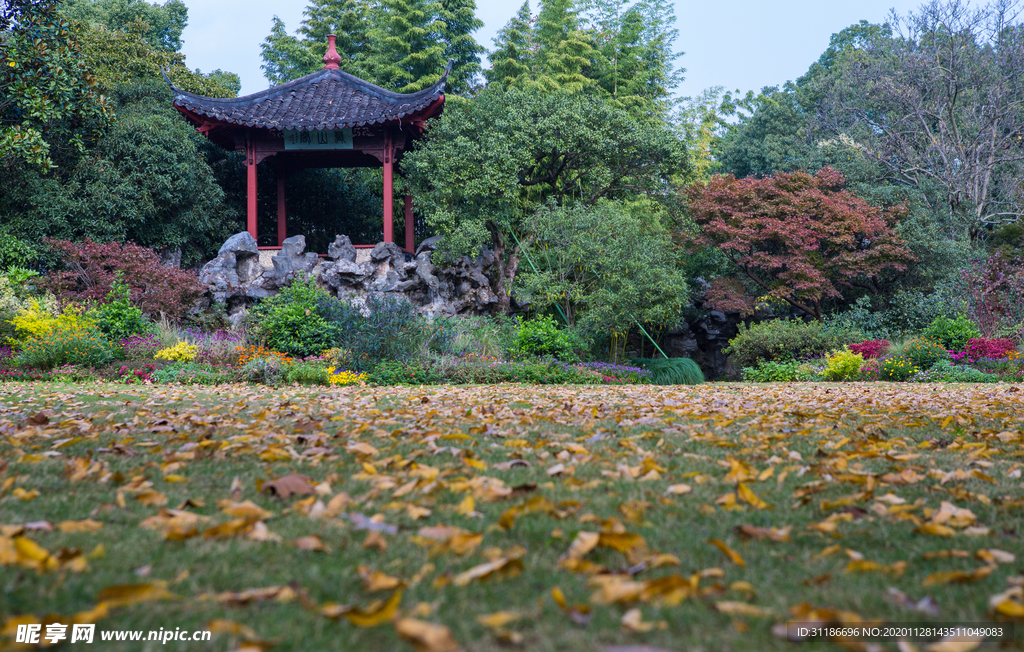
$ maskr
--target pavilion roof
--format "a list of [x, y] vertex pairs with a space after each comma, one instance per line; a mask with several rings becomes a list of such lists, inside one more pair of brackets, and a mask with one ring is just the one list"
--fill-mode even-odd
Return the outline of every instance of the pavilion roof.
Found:
[[384, 89], [335, 68], [325, 68], [309, 75], [263, 91], [237, 98], [211, 98], [178, 89], [165, 77], [174, 94], [173, 103], [180, 110], [211, 121], [249, 127], [289, 130], [329, 130], [399, 121], [428, 107], [442, 97], [451, 67], [450, 62], [440, 80], [431, 87], [412, 94], [399, 94]]

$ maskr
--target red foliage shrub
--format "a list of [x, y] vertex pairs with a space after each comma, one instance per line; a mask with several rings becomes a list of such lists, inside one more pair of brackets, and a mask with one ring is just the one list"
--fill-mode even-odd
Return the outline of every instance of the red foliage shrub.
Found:
[[114, 242], [102, 244], [87, 240], [78, 244], [63, 240], [46, 239], [46, 243], [61, 254], [65, 269], [49, 273], [44, 280], [47, 287], [56, 294], [80, 300], [104, 301], [118, 272], [122, 273], [123, 281], [131, 288], [131, 302], [153, 317], [161, 312], [171, 317], [179, 317], [192, 307], [204, 290], [195, 272], [164, 267], [158, 254], [151, 249], [130, 243], [121, 244]]
[[989, 358], [1004, 358], [1016, 349], [1014, 342], [1008, 339], [990, 338], [972, 338], [967, 341], [964, 351], [969, 354], [970, 359]]
[[891, 345], [887, 340], [869, 340], [847, 346], [851, 352], [862, 355], [866, 359], [872, 359], [879, 358], [884, 350]]
[[[731, 175], [713, 178], [707, 185], [696, 184], [687, 188], [690, 210], [703, 231], [695, 240], [695, 244], [715, 246], [733, 262], [738, 273], [759, 288], [759, 292], [771, 294], [821, 320], [821, 304], [825, 299], [842, 297], [841, 289], [859, 285], [869, 286], [884, 270], [900, 271], [916, 259], [892, 228], [893, 223], [907, 211], [901, 206], [885, 210], [870, 205], [862, 199], [843, 189], [845, 178], [837, 170], [827, 167], [812, 175], [803, 172], [783, 173], [762, 179], [754, 178], [737, 179]], [[730, 306], [740, 302], [748, 305], [746, 312], [753, 312], [753, 301], [734, 283]], [[724, 304], [724, 297], [715, 296], [713, 308]], [[721, 284], [719, 290], [729, 290]]]
[[[1020, 325], [1024, 320], [1024, 260], [1008, 258], [997, 252], [983, 261], [977, 261], [969, 268], [962, 271], [962, 278], [972, 319], [977, 323], [982, 334], [991, 338], [1004, 329], [1020, 329]], [[1015, 337], [1020, 337], [1019, 332]]]

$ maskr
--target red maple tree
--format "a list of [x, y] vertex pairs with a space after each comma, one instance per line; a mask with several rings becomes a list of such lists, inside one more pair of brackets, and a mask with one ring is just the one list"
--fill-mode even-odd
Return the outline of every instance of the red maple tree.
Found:
[[[735, 264], [740, 274], [764, 291], [820, 320], [823, 300], [842, 297], [841, 288], [870, 287], [883, 270], [903, 271], [915, 258], [891, 227], [906, 212], [901, 205], [887, 210], [872, 206], [846, 190], [844, 175], [829, 166], [812, 175], [804, 172], [780, 173], [769, 177], [737, 179], [733, 175], [714, 177], [706, 186], [694, 185], [686, 189], [691, 213], [703, 232], [696, 237], [697, 244], [716, 246]], [[735, 280], [724, 279], [714, 284], [708, 298], [714, 307], [752, 312], [754, 301]]]

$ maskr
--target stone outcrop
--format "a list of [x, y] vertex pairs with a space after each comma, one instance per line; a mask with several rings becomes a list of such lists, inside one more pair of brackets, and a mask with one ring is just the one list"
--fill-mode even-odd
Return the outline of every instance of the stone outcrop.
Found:
[[[703, 303], [703, 291], [698, 289], [694, 307], [698, 308], [697, 315], [677, 325], [666, 333], [662, 347], [670, 357], [690, 357], [700, 366], [707, 380], [738, 380], [740, 371], [733, 361], [722, 351], [738, 333], [738, 326], [742, 320], [738, 313], [726, 313], [715, 310], [699, 310]], [[702, 285], [703, 280], [698, 278], [698, 286]], [[708, 289], [703, 283], [703, 290]]]
[[226, 304], [232, 323], [238, 323], [246, 310], [254, 301], [274, 294], [301, 274], [310, 274], [333, 295], [345, 299], [357, 299], [371, 292], [401, 293], [424, 315], [485, 314], [497, 302], [488, 275], [495, 261], [493, 253], [487, 251], [475, 258], [464, 256], [453, 264], [440, 267], [433, 264], [432, 256], [441, 239], [436, 236], [425, 240], [411, 257], [393, 243], [379, 243], [366, 255], [366, 250], [357, 250], [346, 235], [338, 235], [328, 248], [328, 257], [322, 260], [315, 253], [305, 252], [305, 237], [300, 235], [287, 239], [278, 253], [270, 259], [270, 266], [261, 265], [255, 240], [246, 231], [231, 237], [221, 248], [217, 257], [202, 268], [199, 279], [207, 286], [209, 300]]

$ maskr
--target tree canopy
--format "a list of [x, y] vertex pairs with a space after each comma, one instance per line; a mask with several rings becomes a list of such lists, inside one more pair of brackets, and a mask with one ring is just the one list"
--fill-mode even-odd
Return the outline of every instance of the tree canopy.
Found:
[[58, 14], [58, 0], [11, 0], [0, 6], [0, 139], [0, 169], [11, 171], [22, 164], [43, 171], [56, 167], [65, 159], [82, 152], [101, 130], [108, 117], [102, 98], [95, 88], [96, 80], [81, 56], [79, 45], [68, 22]]
[[675, 68], [675, 60], [681, 55], [672, 51], [677, 35], [671, 3], [660, 0], [595, 0], [586, 4], [574, 0], [544, 0], [536, 16], [531, 15], [529, 3], [525, 3], [494, 39], [494, 51], [488, 56], [492, 67], [484, 72], [489, 83], [515, 87], [534, 87], [542, 90], [575, 92], [595, 90], [621, 107], [642, 115], [663, 115], [672, 105], [671, 94], [682, 78], [683, 70]]
[[[900, 271], [915, 259], [891, 227], [903, 210], [882, 211], [843, 189], [845, 178], [836, 170], [826, 167], [813, 176], [804, 172], [783, 173], [763, 178], [737, 179], [731, 175], [715, 177], [707, 185], [695, 184], [688, 189], [691, 212], [703, 231], [694, 242], [717, 247], [734, 265], [743, 280], [754, 285], [759, 293], [773, 295], [819, 320], [823, 317], [822, 304], [827, 299], [842, 298], [842, 289], [872, 283], [885, 269]], [[724, 309], [752, 312], [753, 303], [749, 294], [740, 285], [723, 281], [714, 286], [710, 303]]]
[[537, 209], [551, 200], [558, 206], [574, 202], [592, 205], [602, 199], [615, 200], [666, 189], [669, 176], [686, 162], [675, 134], [664, 125], [638, 120], [592, 93], [544, 92], [537, 88], [505, 89], [500, 86], [484, 90], [471, 102], [450, 105], [441, 119], [434, 124], [422, 145], [403, 160], [403, 171], [429, 224], [446, 238], [445, 249], [455, 255], [474, 253], [487, 242], [504, 262], [497, 284], [507, 296], [519, 262], [519, 247], [514, 238], [529, 237]]
[[61, 13], [69, 19], [83, 22], [94, 25], [101, 25], [111, 30], [140, 31], [144, 40], [151, 46], [158, 49], [175, 52], [182, 48], [181, 34], [188, 23], [188, 10], [183, 0], [167, 0], [164, 4], [150, 3], [145, 0], [62, 0]]
[[[29, 101], [51, 110], [35, 112], [4, 134], [35, 128], [48, 139], [44, 164], [28, 165], [25, 159], [7, 158], [0, 177], [6, 191], [0, 195], [0, 220], [3, 237], [39, 244], [46, 237], [136, 243], [161, 250], [181, 250], [186, 263], [196, 262], [215, 249], [239, 218], [224, 202], [225, 196], [205, 158], [212, 145], [190, 127], [170, 105], [170, 93], [159, 71], [162, 65], [181, 88], [214, 96], [231, 96], [235, 93], [216, 82], [232, 77], [201, 74], [186, 68], [182, 54], [148, 43], [146, 25], [135, 21], [122, 30], [99, 23], [72, 21], [57, 11], [57, 3], [28, 3], [0, 37], [15, 45], [38, 34], [43, 43], [53, 42], [53, 47], [36, 48], [34, 92], [28, 92], [27, 78], [5, 87], [0, 106], [13, 118]], [[27, 69], [29, 61], [11, 58], [2, 70]], [[74, 72], [77, 87], [62, 80]], [[48, 95], [40, 91], [63, 89], [63, 95]], [[58, 76], [51, 82], [40, 75]]]
[[484, 23], [475, 17], [475, 0], [382, 0], [376, 3], [365, 0], [312, 0], [307, 7], [296, 35], [289, 34], [283, 22], [275, 16], [270, 33], [261, 46], [265, 76], [272, 84], [279, 84], [320, 70], [326, 49], [328, 33], [337, 35], [336, 47], [342, 59], [340, 66], [342, 70], [393, 91], [409, 93], [428, 87], [439, 79], [449, 59], [454, 61], [448, 84], [449, 92], [456, 94], [467, 94], [475, 84], [480, 71], [479, 55], [484, 51], [471, 36]]

